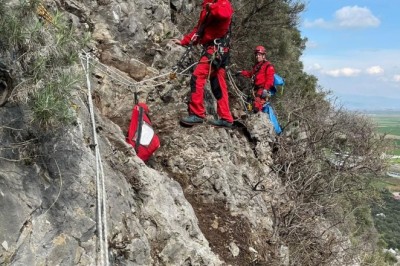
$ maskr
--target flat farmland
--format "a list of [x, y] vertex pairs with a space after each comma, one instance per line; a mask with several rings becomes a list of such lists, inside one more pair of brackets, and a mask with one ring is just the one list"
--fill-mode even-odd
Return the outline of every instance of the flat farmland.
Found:
[[376, 129], [378, 133], [385, 133], [387, 134], [387, 138], [393, 140], [393, 146], [394, 148], [393, 155], [400, 155], [400, 112], [396, 113], [390, 112], [392, 113], [388, 113], [380, 112], [378, 113], [368, 114], [376, 124], [377, 125]]
[[376, 188], [381, 189], [385, 188], [392, 192], [396, 192], [400, 191], [400, 179], [396, 178], [393, 178], [385, 176], [374, 180], [373, 183]]
[[397, 136], [400, 140], [400, 115], [398, 116], [371, 116], [371, 117], [377, 124], [377, 129], [379, 133], [386, 133], [389, 135]]

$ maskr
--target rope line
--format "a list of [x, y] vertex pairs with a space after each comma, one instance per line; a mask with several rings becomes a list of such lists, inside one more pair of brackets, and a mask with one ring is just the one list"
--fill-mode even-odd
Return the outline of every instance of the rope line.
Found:
[[245, 100], [248, 96], [239, 89], [234, 81], [233, 77], [230, 70], [228, 70], [227, 73], [228, 79], [230, 84], [232, 88], [234, 93], [235, 93], [237, 97], [243, 105], [245, 110], [247, 114], [248, 112], [248, 105], [252, 103], [250, 103]]
[[[172, 74], [180, 75], [184, 75], [189, 69], [198, 64], [198, 62], [196, 62], [180, 72], [174, 72], [174, 71], [166, 73], [137, 82], [133, 82], [124, 76], [115, 69], [108, 66], [102, 63], [95, 57], [83, 51], [84, 55], [79, 55], [80, 59], [85, 59], [87, 55], [92, 60], [88, 63], [108, 76], [113, 80], [129, 88], [133, 86], [136, 91], [136, 86], [143, 84], [147, 82], [152, 82], [159, 78], [169, 76], [170, 78], [160, 83], [154, 84], [149, 84], [141, 87], [147, 88], [150, 87], [154, 87], [165, 84], [169, 82], [171, 78]], [[139, 62], [141, 61], [136, 60]]]
[[106, 213], [106, 200], [105, 202], [106, 194], [104, 180], [104, 174], [103, 167], [101, 159], [100, 151], [97, 139], [96, 127], [93, 106], [92, 98], [91, 93], [91, 85], [90, 81], [89, 68], [90, 64], [89, 61], [90, 57], [88, 55], [86, 58], [86, 67], [83, 59], [81, 56], [81, 63], [86, 75], [86, 78], [88, 90], [88, 100], [89, 110], [91, 118], [93, 135], [93, 143], [95, 148], [96, 160], [96, 186], [97, 194], [96, 192], [97, 210], [97, 220], [98, 235], [100, 251], [99, 265], [109, 265], [108, 256], [107, 224]]

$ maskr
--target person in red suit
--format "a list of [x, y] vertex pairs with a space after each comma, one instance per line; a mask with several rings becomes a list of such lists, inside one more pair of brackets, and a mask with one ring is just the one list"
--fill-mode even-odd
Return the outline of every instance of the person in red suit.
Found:
[[155, 133], [152, 127], [151, 121], [149, 117], [149, 110], [148, 106], [144, 103], [138, 103], [133, 107], [132, 113], [131, 120], [127, 136], [126, 141], [133, 146], [136, 152], [137, 156], [145, 162], [147, 162], [155, 151], [160, 147], [160, 142], [159, 138]]
[[253, 111], [258, 112], [262, 110], [263, 106], [269, 98], [271, 94], [271, 91], [274, 87], [274, 76], [275, 72], [274, 67], [266, 58], [266, 49], [262, 46], [257, 46], [254, 51], [256, 62], [251, 71], [244, 70], [237, 73], [238, 74], [248, 78], [251, 78], [253, 83], [254, 88], [254, 92]]
[[228, 97], [228, 91], [226, 81], [226, 72], [225, 68], [228, 62], [229, 56], [229, 34], [231, 21], [233, 13], [233, 9], [229, 0], [203, 0], [202, 7], [198, 22], [191, 32], [185, 35], [181, 40], [173, 39], [176, 44], [184, 46], [193, 45], [202, 45], [204, 49], [199, 61], [191, 77], [190, 85], [191, 89], [190, 99], [188, 105], [188, 116], [181, 119], [180, 122], [186, 125], [194, 125], [203, 123], [206, 116], [206, 112], [204, 104], [204, 88], [209, 77], [210, 79], [211, 90], [217, 101], [217, 112], [219, 119], [209, 121], [212, 125], [222, 127], [231, 127], [233, 122], [233, 118], [230, 111]]

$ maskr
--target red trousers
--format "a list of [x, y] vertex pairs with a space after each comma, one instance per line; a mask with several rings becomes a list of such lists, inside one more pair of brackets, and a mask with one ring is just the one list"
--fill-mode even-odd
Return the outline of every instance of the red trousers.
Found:
[[[227, 85], [225, 80], [226, 74], [224, 66], [218, 67], [212, 66], [211, 61], [205, 54], [200, 59], [200, 60], [193, 73], [190, 81], [191, 91], [190, 100], [188, 106], [188, 112], [202, 118], [205, 118], [206, 112], [204, 104], [204, 90], [207, 80], [210, 74], [210, 83], [212, 92], [217, 101], [217, 113], [220, 119], [222, 119], [232, 123], [233, 121], [229, 106], [228, 93]], [[207, 48], [207, 53], [211, 54], [215, 51], [215, 47], [211, 46]]]

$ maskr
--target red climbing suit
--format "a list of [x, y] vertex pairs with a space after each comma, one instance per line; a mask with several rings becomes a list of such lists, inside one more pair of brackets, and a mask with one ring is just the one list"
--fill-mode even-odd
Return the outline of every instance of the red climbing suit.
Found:
[[262, 110], [262, 106], [266, 103], [265, 99], [262, 99], [261, 96], [264, 89], [270, 91], [274, 84], [274, 75], [275, 71], [273, 65], [269, 61], [265, 60], [266, 61], [259, 62], [254, 65], [252, 71], [247, 71], [245, 70], [240, 73], [244, 76], [253, 79], [254, 90], [255, 96], [254, 100], [253, 107], [258, 111]]
[[[138, 157], [145, 161], [149, 160], [152, 154], [160, 147], [160, 143], [159, 138], [153, 131], [151, 122], [148, 116], [149, 110], [148, 106], [143, 103], [139, 103], [135, 105], [132, 111], [131, 122], [129, 127], [128, 134], [126, 141], [134, 147]], [[138, 137], [140, 134], [140, 140], [137, 146], [136, 141]], [[142, 119], [140, 119], [140, 108], [142, 108]], [[141, 127], [140, 133], [138, 129], [141, 123]]]
[[[221, 57], [221, 64], [217, 66], [212, 65], [210, 59], [218, 49], [218, 45], [214, 44], [214, 40], [225, 37], [229, 30], [230, 25], [233, 13], [233, 9], [229, 0], [204, 0], [202, 4], [203, 9], [200, 14], [199, 20], [197, 24], [189, 34], [185, 35], [181, 41], [181, 45], [185, 46], [190, 44], [192, 39], [193, 44], [200, 44], [204, 46], [205, 53], [203, 53], [192, 75], [190, 83], [191, 89], [191, 94], [188, 109], [189, 114], [194, 114], [201, 118], [205, 118], [206, 114], [204, 103], [204, 90], [208, 77], [210, 77], [210, 83], [212, 91], [217, 101], [217, 113], [220, 118], [230, 122], [234, 122], [229, 107], [227, 83], [225, 79], [226, 75], [225, 67], [229, 56], [229, 48], [221, 46], [223, 53]], [[210, 2], [208, 14], [206, 6]], [[197, 37], [196, 34], [202, 35]], [[197, 32], [200, 30], [202, 33]]]
[[[198, 30], [204, 27], [203, 31], [202, 36], [193, 41], [193, 44], [207, 44], [211, 42], [215, 39], [224, 37], [227, 32], [228, 32], [232, 16], [234, 12], [230, 2], [227, 0], [217, 0], [214, 4], [214, 0], [204, 0], [202, 4], [202, 10], [197, 24], [192, 30], [189, 34], [185, 35], [181, 41], [181, 45], [184, 46], [189, 45], [190, 42], [195, 34], [198, 34]], [[210, 3], [211, 4], [209, 7], [209, 13], [207, 16], [207, 12], [206, 5]]]

